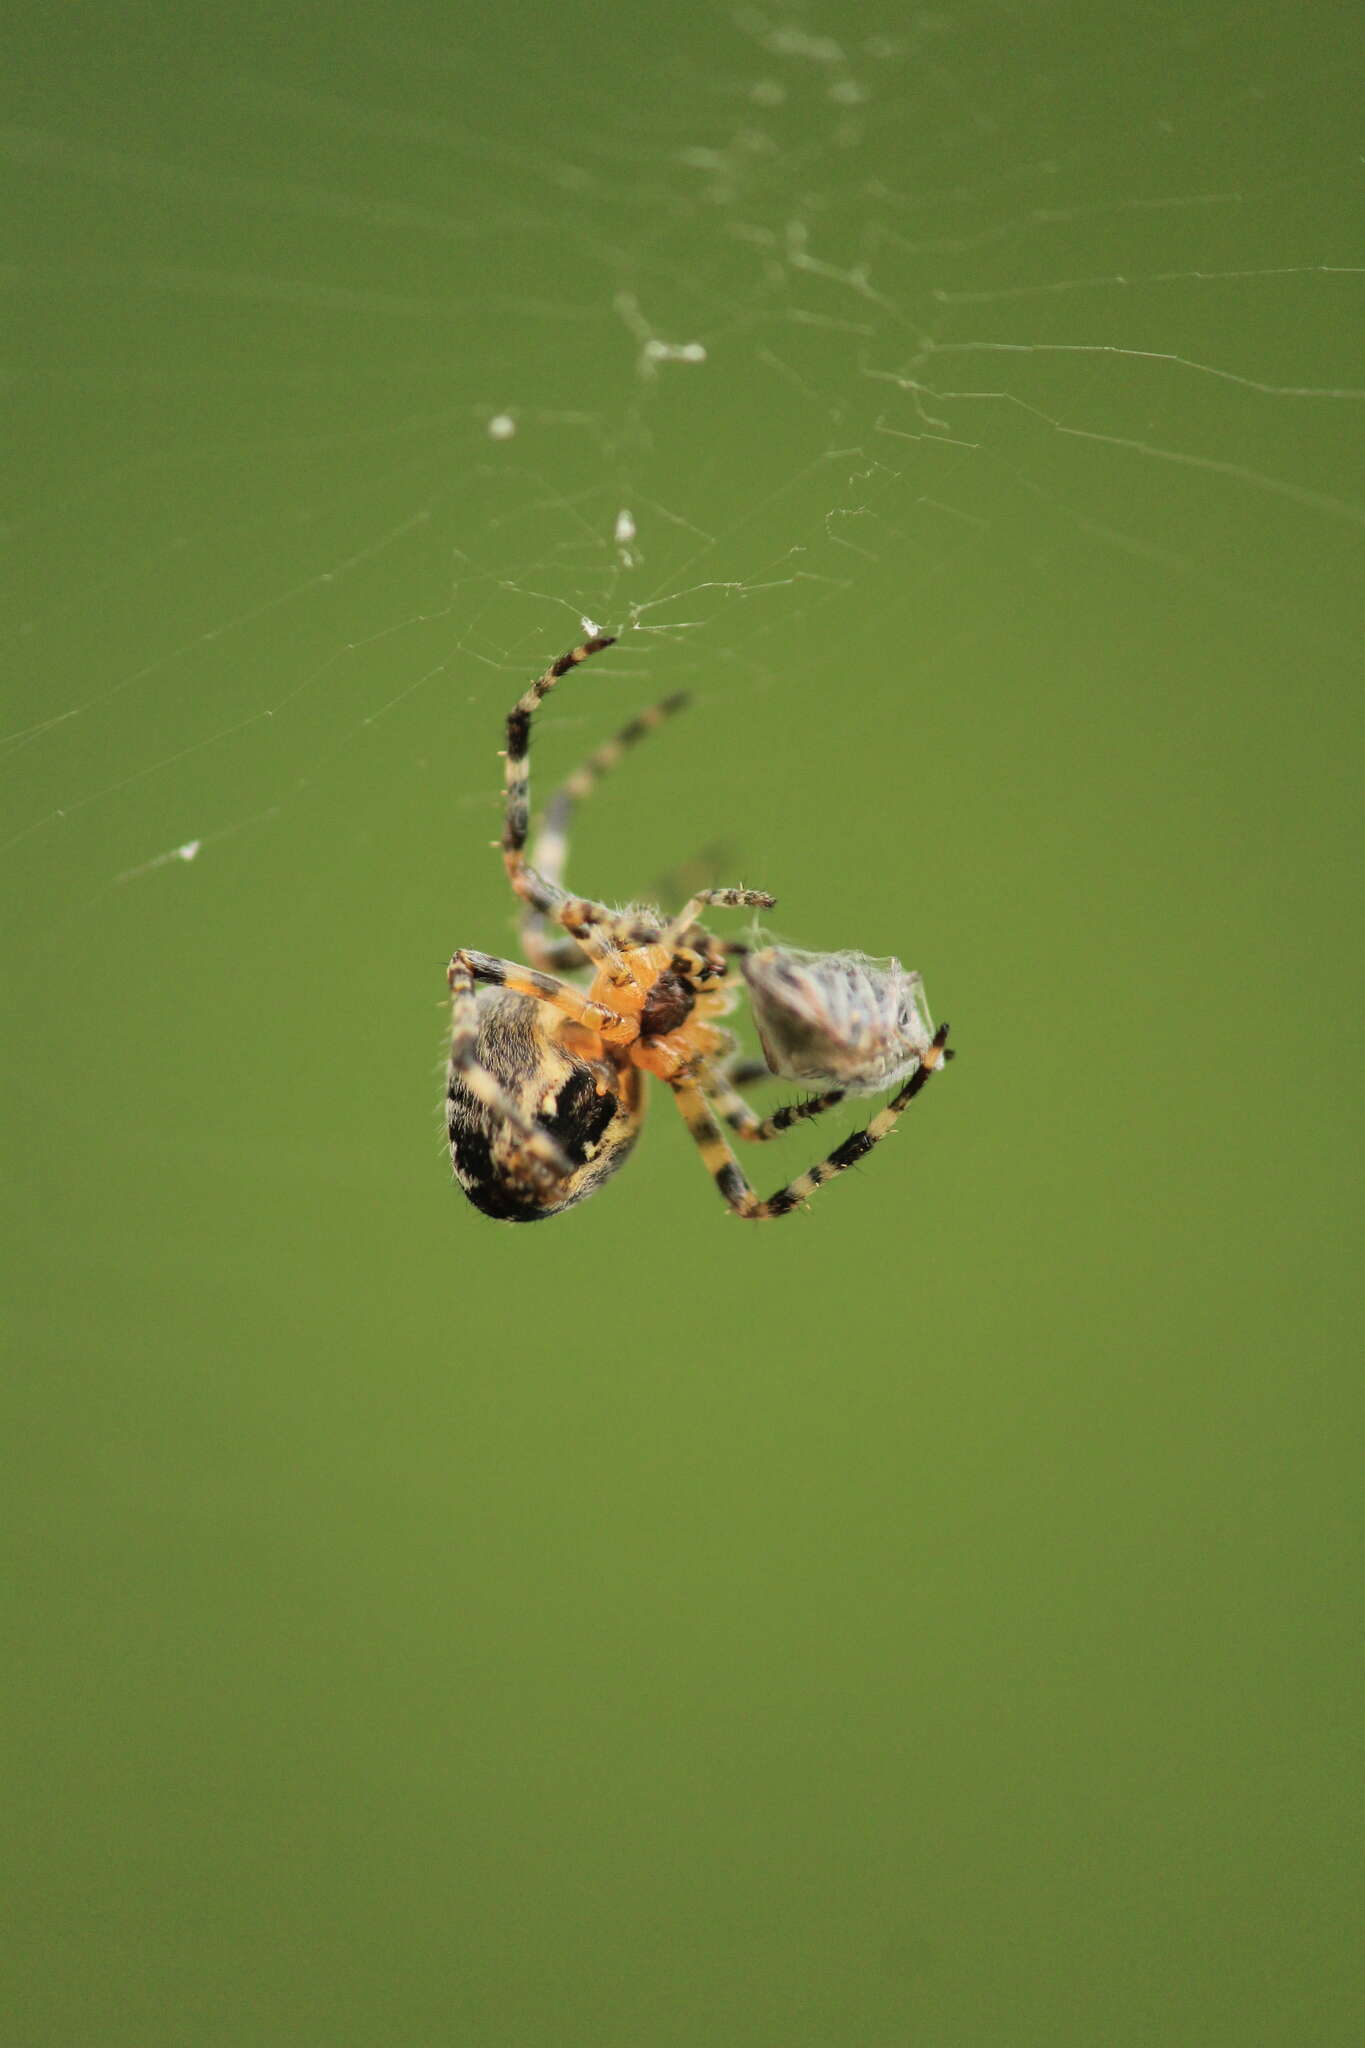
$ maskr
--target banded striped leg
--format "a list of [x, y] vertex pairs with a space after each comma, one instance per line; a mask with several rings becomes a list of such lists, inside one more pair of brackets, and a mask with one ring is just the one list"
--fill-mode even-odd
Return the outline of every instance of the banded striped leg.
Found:
[[703, 1091], [729, 1126], [744, 1140], [762, 1142], [781, 1135], [798, 1123], [817, 1117], [845, 1100], [846, 1090], [838, 1089], [781, 1107], [766, 1118], [760, 1118], [724, 1073], [703, 1069], [699, 1076]]
[[529, 815], [529, 749], [533, 712], [564, 675], [594, 654], [614, 644], [614, 636], [596, 636], [558, 658], [524, 693], [506, 719], [504, 823], [501, 838], [505, 869], [514, 891], [531, 909], [545, 913], [576, 939], [589, 958], [609, 964], [615, 955], [611, 942], [601, 935], [601, 928], [613, 921], [613, 912], [589, 899], [571, 897], [554, 881], [539, 873], [524, 857]]
[[947, 1025], [937, 1031], [932, 1049], [904, 1087], [875, 1115], [865, 1129], [852, 1133], [823, 1160], [763, 1201], [754, 1194], [696, 1080], [684, 1079], [671, 1083], [683, 1117], [725, 1201], [737, 1214], [754, 1221], [784, 1216], [806, 1201], [815, 1190], [857, 1162], [888, 1134], [931, 1075], [950, 1056], [946, 1049]]
[[754, 1058], [742, 1058], [725, 1067], [725, 1077], [729, 1083], [741, 1088], [775, 1080], [781, 1077], [775, 1075], [763, 1060]]
[[669, 920], [659, 940], [660, 944], [676, 947], [688, 930], [697, 923], [703, 909], [709, 906], [738, 908], [743, 907], [773, 908], [778, 900], [767, 892], [740, 888], [708, 888], [693, 895], [674, 919]]
[[501, 986], [516, 994], [528, 996], [551, 1006], [593, 1031], [619, 1026], [625, 1021], [620, 1014], [603, 1005], [590, 1000], [580, 989], [549, 974], [473, 950], [461, 949], [452, 958], [448, 967], [448, 983], [453, 993], [466, 982]]
[[[553, 887], [562, 885], [570, 827], [575, 805], [592, 793], [600, 780], [617, 766], [627, 751], [691, 702], [688, 693], [677, 692], [645, 710], [587, 758], [555, 792], [531, 849], [530, 864], [536, 873]], [[523, 913], [519, 935], [521, 947], [536, 967], [564, 972], [582, 964], [582, 948], [573, 938], [557, 939], [549, 935], [545, 913], [529, 906]]]

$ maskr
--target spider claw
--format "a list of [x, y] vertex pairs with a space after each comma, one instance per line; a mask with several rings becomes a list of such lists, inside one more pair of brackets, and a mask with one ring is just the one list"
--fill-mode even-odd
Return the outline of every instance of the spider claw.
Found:
[[932, 1073], [941, 1069], [947, 1062], [956, 1056], [955, 1049], [947, 1047], [946, 1043], [949, 1027], [945, 1022], [936, 1031], [932, 1040], [922, 1057], [921, 1064], [926, 1073]]

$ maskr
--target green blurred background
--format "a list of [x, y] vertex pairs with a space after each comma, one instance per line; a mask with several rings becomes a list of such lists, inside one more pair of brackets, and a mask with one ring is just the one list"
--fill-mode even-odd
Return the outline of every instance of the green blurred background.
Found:
[[[8, 1875], [12, 2040], [25, 2044], [821, 2044], [1355, 2043], [1358, 1485], [1358, 851], [1359, 245], [1346, 10], [1087, 7], [668, 11], [571, 5], [38, 16], [10, 60], [5, 127], [9, 550], [3, 882], [10, 1050]], [[439, 1110], [445, 960], [455, 945], [514, 946], [494, 834], [502, 713], [587, 616], [624, 638], [546, 708], [536, 790], [654, 696], [688, 686], [699, 699], [583, 816], [570, 878], [623, 897], [718, 842], [722, 878], [772, 888], [794, 943], [894, 952], [918, 968], [962, 1055], [874, 1159], [780, 1226], [728, 1219], [665, 1098], [626, 1177], [543, 1232], [490, 1225], [450, 1188]], [[763, 1192], [815, 1155], [809, 1132], [763, 1150]]]

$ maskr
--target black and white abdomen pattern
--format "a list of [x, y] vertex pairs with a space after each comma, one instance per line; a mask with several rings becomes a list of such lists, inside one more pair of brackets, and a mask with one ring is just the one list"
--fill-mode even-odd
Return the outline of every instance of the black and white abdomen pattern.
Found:
[[447, 1080], [447, 1127], [455, 1176], [469, 1198], [484, 1213], [499, 1220], [532, 1221], [583, 1200], [624, 1163], [639, 1131], [639, 1087], [626, 1086], [634, 1101], [622, 1101], [620, 1072], [602, 1063], [587, 1061], [545, 1032], [536, 1001], [488, 986], [478, 991], [474, 1051], [479, 1067], [495, 1079], [528, 1120], [534, 1121], [565, 1153], [572, 1169], [571, 1181], [550, 1191], [527, 1168], [528, 1162], [515, 1130], [472, 1091], [452, 1057]]

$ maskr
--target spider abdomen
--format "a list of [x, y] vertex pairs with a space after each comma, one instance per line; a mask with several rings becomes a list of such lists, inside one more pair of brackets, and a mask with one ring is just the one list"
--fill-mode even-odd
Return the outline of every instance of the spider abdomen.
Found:
[[483, 1101], [452, 1058], [447, 1081], [447, 1126], [455, 1175], [467, 1197], [482, 1213], [499, 1220], [526, 1222], [554, 1215], [588, 1197], [622, 1165], [633, 1147], [642, 1122], [639, 1076], [603, 1057], [585, 1057], [583, 1047], [592, 1043], [591, 1034], [578, 1031], [572, 1048], [546, 1022], [554, 1016], [533, 1000], [492, 987], [479, 991], [475, 1056], [480, 1068], [492, 1076], [527, 1121], [547, 1133], [567, 1159], [571, 1170], [566, 1177], [549, 1176], [527, 1149], [520, 1131]]

